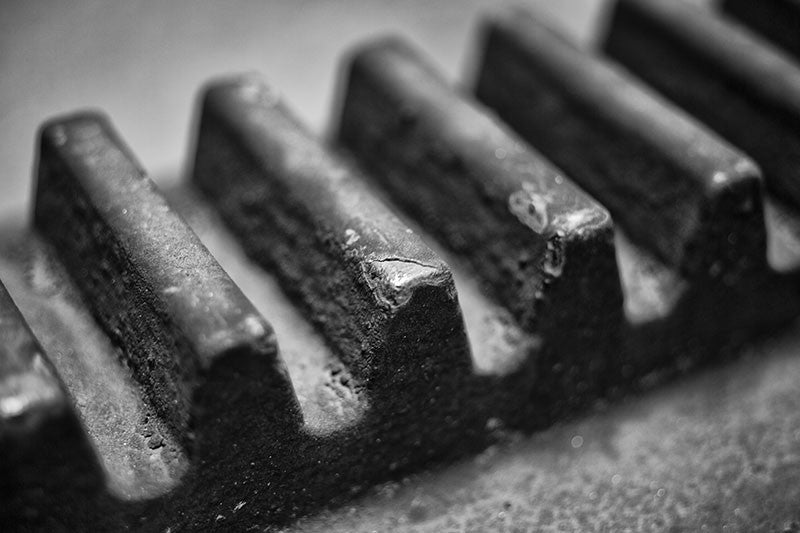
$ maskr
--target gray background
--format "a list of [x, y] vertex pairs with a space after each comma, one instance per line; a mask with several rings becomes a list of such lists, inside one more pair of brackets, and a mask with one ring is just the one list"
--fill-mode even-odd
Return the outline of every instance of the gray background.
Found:
[[[0, 212], [6, 219], [27, 216], [30, 198], [36, 129], [47, 117], [88, 107], [104, 109], [154, 179], [163, 186], [180, 175], [190, 140], [190, 119], [199, 87], [211, 77], [242, 71], [259, 71], [277, 87], [299, 115], [318, 131], [323, 130], [330, 114], [339, 58], [349, 48], [364, 39], [386, 32], [400, 32], [425, 49], [449, 76], [460, 79], [468, 63], [477, 15], [488, 7], [511, 3], [507, 0], [238, 0], [234, 1], [162, 0], [0, 0]], [[523, 0], [514, 3], [532, 5], [581, 36], [586, 34], [605, 2], [600, 0]]]

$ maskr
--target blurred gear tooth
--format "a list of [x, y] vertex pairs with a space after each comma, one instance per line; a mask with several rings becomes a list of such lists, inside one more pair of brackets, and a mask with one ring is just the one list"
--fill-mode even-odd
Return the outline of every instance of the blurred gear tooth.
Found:
[[611, 63], [576, 47], [528, 12], [514, 8], [489, 20], [484, 24], [482, 57], [475, 89], [478, 98], [489, 105], [535, 147], [607, 207], [629, 238], [687, 276], [720, 277], [731, 273], [765, 267], [766, 245], [761, 193], [761, 174], [754, 162], [672, 104]]
[[684, 1], [634, 0], [618, 0], [603, 45], [605, 53], [751, 156], [763, 170], [766, 187], [776, 196], [797, 208], [800, 204], [800, 66], [789, 57], [753, 33], [711, 11], [700, 9]]
[[30, 529], [54, 531], [61, 527], [81, 528], [82, 524], [74, 521], [76, 509], [85, 516], [96, 517], [104, 487], [104, 476], [93, 449], [69, 398], [47, 357], [3, 285], [0, 282], [0, 502], [0, 525], [13, 526], [22, 516]]
[[740, 22], [791, 54], [796, 58], [800, 60], [800, 2], [796, 0], [724, 0], [719, 4], [724, 14], [732, 16]]

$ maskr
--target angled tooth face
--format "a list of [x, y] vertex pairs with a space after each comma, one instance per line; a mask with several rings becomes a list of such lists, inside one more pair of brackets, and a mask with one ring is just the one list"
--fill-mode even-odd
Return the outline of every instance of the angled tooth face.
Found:
[[452, 277], [448, 266], [371, 194], [356, 171], [314, 139], [294, 118], [269, 87], [250, 75], [212, 83], [204, 97], [193, 179], [240, 238], [249, 255], [278, 275], [287, 291], [321, 329], [340, 358], [369, 389], [374, 397], [428, 398], [433, 392], [426, 383], [448, 381], [438, 389], [445, 391], [470, 371], [470, 357]]
[[228, 409], [238, 409], [239, 416], [256, 416], [246, 408], [258, 404], [259, 417], [265, 414], [277, 426], [298, 425], [299, 410], [275, 343], [273, 332], [183, 221], [169, 207], [139, 167], [103, 115], [86, 112], [53, 120], [42, 128], [34, 224], [53, 245], [82, 292], [95, 317], [121, 351], [124, 362], [131, 367], [154, 408], [184, 445], [191, 444], [193, 432], [204, 439], [217, 430]]
[[4, 287], [0, 283], [0, 500], [0, 523], [8, 524], [17, 517], [26, 516], [27, 524], [37, 524], [44, 530], [54, 526], [49, 522], [54, 518], [71, 515], [70, 508], [81, 508], [92, 503], [92, 498], [103, 489], [103, 473], [67, 395], [40, 346]]
[[[421, 55], [399, 39], [390, 38], [367, 44], [353, 55], [349, 65], [348, 81], [338, 128], [338, 141], [362, 162], [374, 182], [384, 189], [405, 212], [471, 264], [499, 301], [510, 309], [522, 326], [545, 337], [547, 356], [539, 356], [540, 386], [566, 379], [592, 386], [602, 380], [603, 353], [614, 345], [620, 316], [621, 298], [613, 244], [613, 226], [608, 212], [569, 182], [561, 172], [535, 153], [482, 109], [452, 90]], [[566, 369], [563, 376], [553, 375], [552, 365]], [[590, 369], [588, 359], [599, 363]]]
[[524, 10], [509, 10], [488, 21], [484, 27], [482, 59], [475, 91], [479, 99], [489, 105], [535, 147], [567, 172], [575, 181], [603, 203], [634, 242], [686, 275], [717, 275], [764, 265], [766, 241], [761, 202], [760, 171], [750, 159], [674, 106], [613, 65], [577, 49]]
[[723, 0], [720, 5], [724, 13], [736, 18], [740, 22], [754, 30], [797, 58], [800, 58], [800, 0]]
[[800, 204], [800, 66], [764, 40], [734, 23], [683, 2], [668, 2], [648, 0], [621, 0], [617, 3], [603, 47], [605, 52], [636, 75], [750, 155], [763, 170], [766, 185], [777, 196], [796, 207]]

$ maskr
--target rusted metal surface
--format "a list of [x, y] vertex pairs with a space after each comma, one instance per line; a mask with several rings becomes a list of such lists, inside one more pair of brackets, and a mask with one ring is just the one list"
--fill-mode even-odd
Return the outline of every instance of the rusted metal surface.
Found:
[[474, 90], [477, 97], [489, 105], [535, 147], [565, 170], [563, 171], [608, 207], [617, 221], [631, 239], [686, 275], [717, 277], [763, 266], [765, 245], [760, 172], [753, 161], [639, 81], [612, 64], [579, 47], [525, 10], [508, 10], [486, 21], [482, 33], [481, 61]]
[[[609, 135], [623, 132], [676, 166], [686, 130], [706, 154], [685, 162], [686, 175], [672, 173], [671, 181], [707, 183], [706, 167], [726, 174], [736, 161], [748, 162], [748, 172], [734, 174], [752, 205], [738, 225], [725, 216], [711, 217], [722, 231], [698, 225], [706, 249], [667, 257], [647, 239], [630, 240], [625, 233], [645, 216], [614, 229], [604, 208], [576, 188], [569, 176], [526, 146], [471, 98], [452, 90], [421, 53], [395, 39], [369, 41], [352, 56], [337, 138], [352, 151], [343, 155], [308, 133], [270, 88], [251, 75], [216, 81], [205, 90], [189, 184], [158, 193], [103, 115], [84, 113], [51, 121], [42, 131], [34, 225], [10, 225], [0, 235], [0, 275], [21, 312], [0, 290], [0, 398], [3, 408], [51, 391], [58, 419], [19, 428], [19, 418], [0, 410], [0, 497], [3, 530], [196, 531], [684, 530], [789, 531], [798, 527], [798, 403], [795, 329], [769, 342], [753, 340], [786, 328], [800, 312], [800, 218], [791, 206], [767, 197], [763, 226], [756, 168], [745, 157], [684, 120], [670, 138], [659, 107], [643, 106], [655, 126], [651, 132], [630, 116], [605, 122]], [[583, 229], [591, 251], [565, 245], [564, 262], [552, 261], [550, 225], [569, 243], [572, 227], [558, 216], [588, 209], [601, 220]], [[544, 291], [531, 313], [529, 292], [508, 290], [517, 277], [503, 277], [503, 257], [530, 256], [533, 284]], [[729, 191], [692, 187], [670, 207], [699, 211]], [[723, 263], [717, 272], [685, 267], [684, 257], [715, 258]], [[513, 196], [530, 180], [542, 186], [538, 196]], [[47, 383], [7, 387], [34, 373]], [[588, 339], [597, 339], [594, 361], [587, 361]], [[574, 361], [587, 371], [572, 381]]]
[[[472, 267], [483, 278], [490, 293], [510, 311], [520, 325], [540, 340], [540, 346], [527, 362], [530, 405], [540, 412], [589, 401], [616, 380], [613, 358], [618, 355], [622, 310], [622, 297], [613, 242], [613, 226], [608, 212], [570, 182], [561, 171], [530, 149], [485, 111], [454, 91], [419, 52], [398, 38], [390, 38], [363, 46], [351, 58], [337, 139], [363, 163], [373, 181], [423, 227]], [[534, 425], [537, 416], [521, 408], [519, 424]]]
[[[34, 225], [51, 242], [84, 295], [92, 313], [121, 352], [123, 361], [141, 384], [156, 414], [167, 422], [173, 438], [187, 449], [207, 431], [203, 417], [220, 418], [219, 409], [228, 410], [212, 400], [214, 392], [201, 391], [205, 381], [215, 381], [231, 371], [242, 376], [235, 389], [247, 389], [246, 378], [255, 380], [242, 401], [276, 401], [275, 417], [298, 421], [298, 408], [278, 355], [272, 328], [264, 321], [187, 226], [167, 205], [103, 116], [87, 113], [53, 120], [42, 129]], [[210, 400], [213, 405], [196, 405]], [[236, 403], [236, 396], [225, 399]]]

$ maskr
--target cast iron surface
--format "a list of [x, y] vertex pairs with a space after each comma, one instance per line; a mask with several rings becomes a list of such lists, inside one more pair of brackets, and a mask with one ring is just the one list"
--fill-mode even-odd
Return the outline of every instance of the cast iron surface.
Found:
[[[799, 312], [797, 278], [800, 226], [795, 210], [771, 199], [765, 204], [770, 264], [728, 283], [699, 281], [661, 260], [617, 229], [613, 242], [625, 304], [611, 298], [623, 339], [602, 390], [574, 389], [581, 411], [561, 410], [557, 421], [524, 414], [541, 412], [523, 391], [551, 382], [558, 368], [524, 369], [549, 345], [578, 329], [540, 330], [517, 322], [464, 252], [436, 239], [431, 223], [395, 219], [377, 198], [392, 201], [399, 194], [368, 189], [356, 170], [301, 129], [266, 88], [271, 110], [263, 120], [243, 121], [256, 110], [237, 115], [255, 93], [249, 76], [218, 107], [210, 130], [229, 139], [238, 156], [194, 165], [194, 180], [205, 188], [206, 199], [191, 185], [165, 189], [165, 202], [102, 119], [89, 114], [58, 123], [69, 129], [86, 120], [93, 134], [66, 140], [72, 155], [59, 155], [59, 132], [51, 124], [43, 168], [51, 174], [38, 193], [37, 231], [19, 219], [6, 224], [0, 239], [0, 274], [16, 304], [2, 298], [2, 339], [24, 339], [10, 361], [34, 361], [43, 349], [54, 365], [33, 365], [46, 380], [64, 424], [48, 425], [57, 434], [42, 437], [33, 423], [16, 435], [12, 410], [2, 411], [3, 458], [21, 455], [27, 462], [0, 463], [0, 470], [20, 474], [19, 465], [30, 464], [32, 485], [50, 481], [52, 491], [19, 498], [23, 507], [5, 506], [33, 528], [56, 531], [60, 520], [68, 529], [369, 531], [378, 530], [671, 530], [794, 531], [800, 519], [797, 514], [800, 436], [797, 350], [800, 333], [784, 327]], [[125, 343], [152, 343], [151, 358], [170, 361], [176, 350], [157, 351], [166, 337], [188, 346], [202, 346], [204, 328], [194, 327], [191, 317], [224, 319], [217, 300], [202, 310], [217, 288], [232, 297], [231, 313], [245, 309], [267, 335], [267, 367], [228, 365], [222, 356], [199, 359], [223, 361], [215, 372], [165, 379], [179, 390], [177, 406], [163, 405], [134, 360], [139, 352]], [[359, 336], [360, 318], [319, 307], [332, 290], [316, 278], [356, 283], [343, 295], [368, 318], [408, 307], [414, 318], [373, 336]], [[183, 306], [170, 278], [170, 237], [217, 273], [204, 279], [221, 285], [201, 292], [191, 283]], [[209, 188], [229, 164], [250, 161], [259, 187], [259, 195]], [[259, 251], [254, 231], [266, 232], [263, 211], [289, 205], [273, 247]], [[37, 452], [36, 439], [68, 445], [67, 471], [52, 470], [47, 462], [59, 454]], [[242, 394], [236, 383], [260, 383], [264, 372], [279, 378], [266, 384], [268, 404], [252, 405], [258, 394]], [[103, 318], [117, 312], [103, 302], [118, 297], [117, 309], [125, 311], [129, 297], [143, 297], [122, 325]], [[444, 289], [444, 299], [413, 301], [420, 281]], [[400, 253], [372, 236], [388, 229], [410, 242]], [[54, 194], [53, 174], [82, 184], [83, 193]], [[0, 367], [4, 385], [30, 373], [28, 363]], [[246, 202], [250, 225], [239, 225], [224, 202]], [[72, 209], [82, 214], [62, 219], [78, 226], [68, 231], [46, 216]], [[284, 166], [263, 166], [262, 146], [284, 156]], [[120, 339], [118, 329], [142, 323], [162, 325]], [[12, 387], [1, 388], [3, 407], [21, 405]], [[443, 360], [455, 373], [426, 372], [426, 361]], [[272, 250], [301, 237], [312, 241], [271, 257]], [[91, 242], [111, 242], [116, 256], [104, 258], [109, 247], [92, 251]], [[354, 221], [350, 197], [370, 215]], [[379, 341], [389, 338], [403, 358], [394, 358]], [[766, 342], [753, 339], [778, 327], [784, 331]], [[368, 264], [385, 261], [384, 251], [392, 256], [387, 267], [372, 271]], [[102, 239], [80, 239], [82, 223]], [[284, 371], [274, 369], [283, 359], [293, 392], [287, 393]], [[119, 274], [94, 284], [104, 267]], [[111, 180], [91, 182], [97, 167]], [[230, 394], [252, 402], [231, 407]], [[414, 259], [411, 273], [397, 257]], [[298, 407], [303, 419], [284, 417]], [[436, 350], [451, 338], [454, 350]], [[331, 173], [343, 181], [330, 190]], [[38, 342], [29, 334], [16, 303]], [[76, 432], [75, 412], [83, 427]]]
[[[615, 229], [607, 211], [567, 179], [559, 169], [527, 147], [488, 112], [453, 90], [437, 71], [414, 47], [396, 36], [361, 45], [344, 67], [348, 69], [337, 133], [338, 142], [364, 164], [367, 176], [403, 209], [405, 213], [472, 268], [484, 281], [486, 292], [507, 307], [520, 326], [541, 340], [541, 347], [527, 360], [527, 395], [533, 411], [553, 419], [574, 401], [593, 397], [615, 384], [622, 311], [622, 296], [613, 239]], [[531, 426], [537, 415], [519, 406], [519, 424]], [[568, 337], [560, 333], [566, 330], [575, 332]]]

